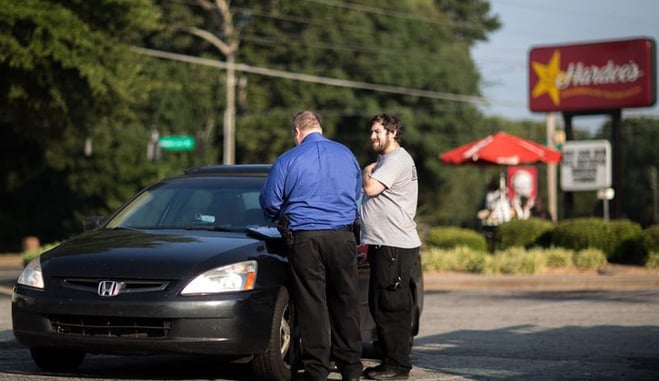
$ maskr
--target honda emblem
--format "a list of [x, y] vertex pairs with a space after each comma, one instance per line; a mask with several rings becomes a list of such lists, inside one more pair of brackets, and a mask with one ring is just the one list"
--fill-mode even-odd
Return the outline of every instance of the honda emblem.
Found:
[[119, 282], [111, 281], [100, 281], [98, 287], [98, 295], [104, 297], [109, 297], [118, 295], [121, 287]]

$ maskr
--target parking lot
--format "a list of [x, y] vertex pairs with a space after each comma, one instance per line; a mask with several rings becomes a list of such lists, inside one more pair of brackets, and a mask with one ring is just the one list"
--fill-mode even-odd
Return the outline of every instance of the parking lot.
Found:
[[[421, 334], [416, 339], [412, 355], [414, 366], [410, 379], [418, 380], [659, 380], [659, 290], [627, 290], [621, 291], [572, 292], [456, 291], [427, 293]], [[248, 368], [242, 365], [225, 365], [211, 362], [206, 358], [187, 358], [170, 356], [138, 357], [88, 356], [79, 373], [64, 375], [45, 374], [33, 365], [27, 351], [12, 340], [8, 295], [0, 296], [0, 380], [142, 380], [252, 380]], [[365, 365], [375, 364], [373, 356], [367, 352], [364, 358]], [[336, 373], [331, 379], [341, 379]]]
[[[510, 278], [461, 276], [451, 280], [441, 276], [426, 276], [427, 294], [420, 335], [416, 338], [412, 356], [414, 366], [410, 379], [419, 381], [440, 380], [659, 380], [659, 288], [655, 286], [658, 276], [621, 274], [602, 277], [553, 277], [516, 278], [516, 283]], [[191, 358], [171, 356], [126, 357], [89, 355], [78, 373], [54, 375], [41, 372], [31, 361], [29, 351], [16, 343], [11, 332], [10, 301], [11, 286], [21, 270], [17, 263], [12, 262], [9, 266], [0, 266], [0, 380], [103, 380], [188, 380], [209, 379], [221, 381], [253, 381], [249, 368], [241, 364], [222, 364], [207, 358]], [[367, 347], [363, 359], [365, 366], [377, 364], [373, 354]], [[331, 379], [340, 379], [339, 374], [332, 374]]]

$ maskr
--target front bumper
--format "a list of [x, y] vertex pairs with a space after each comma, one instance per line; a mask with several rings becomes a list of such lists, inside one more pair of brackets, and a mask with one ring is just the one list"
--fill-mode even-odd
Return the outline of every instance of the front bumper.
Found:
[[71, 296], [67, 298], [50, 296], [46, 292], [16, 285], [12, 300], [12, 314], [13, 332], [18, 342], [29, 347], [62, 347], [77, 348], [89, 353], [170, 353], [226, 355], [246, 356], [264, 352], [267, 347], [273, 321], [274, 308], [279, 292], [279, 287], [218, 295], [186, 297], [179, 296], [157, 299], [131, 296], [108, 298], [93, 297], [86, 295]]

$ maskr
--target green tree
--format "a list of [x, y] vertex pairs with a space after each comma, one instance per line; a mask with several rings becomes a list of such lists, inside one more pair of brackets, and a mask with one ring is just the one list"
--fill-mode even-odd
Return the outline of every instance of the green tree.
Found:
[[[624, 218], [638, 222], [644, 227], [659, 223], [656, 219], [656, 206], [657, 184], [657, 179], [659, 168], [659, 151], [657, 151], [657, 142], [659, 142], [659, 120], [655, 118], [641, 117], [624, 118], [621, 123], [620, 130], [621, 142], [612, 142], [612, 144], [621, 144], [622, 156], [621, 170], [623, 174], [622, 189], [616, 190], [615, 197], [622, 197], [622, 210]], [[608, 121], [597, 136], [603, 139], [611, 140], [611, 125]], [[593, 204], [593, 213], [602, 216], [602, 201], [594, 199]]]
[[[3, 152], [2, 196], [8, 198], [12, 207], [0, 217], [1, 226], [11, 226], [0, 243], [34, 230], [59, 239], [76, 230], [80, 215], [107, 213], [140, 187], [158, 178], [191, 166], [217, 162], [222, 141], [222, 115], [226, 106], [224, 72], [218, 69], [162, 60], [135, 53], [133, 45], [222, 61], [226, 58], [208, 41], [190, 33], [196, 26], [225, 39], [222, 22], [210, 1], [120, 0], [0, 1], [0, 109], [0, 135]], [[473, 103], [312, 83], [300, 79], [301, 74], [468, 96], [479, 94], [480, 76], [469, 55], [472, 45], [500, 26], [497, 18], [490, 15], [488, 1], [366, 0], [350, 2], [232, 0], [233, 23], [241, 28], [236, 63], [285, 71], [298, 79], [287, 79], [239, 72], [236, 129], [236, 163], [269, 162], [292, 145], [288, 124], [293, 114], [302, 109], [314, 109], [323, 115], [327, 135], [348, 144], [363, 165], [374, 160], [366, 133], [371, 115], [384, 111], [398, 113], [405, 123], [404, 145], [416, 158], [421, 182], [420, 219], [458, 223], [472, 217], [480, 200], [475, 189], [484, 189], [483, 173], [451, 168], [440, 165], [438, 154], [492, 130]], [[195, 152], [165, 152], [160, 162], [145, 161], [146, 144], [154, 130], [165, 134], [193, 134], [202, 149]], [[85, 154], [85, 142], [92, 142], [92, 155]], [[39, 196], [43, 189], [50, 189], [48, 200]]]
[[[471, 45], [499, 26], [498, 19], [489, 15], [489, 3], [481, 1], [448, 2], [440, 1], [380, 1], [338, 2], [250, 1], [232, 1], [233, 17], [245, 19], [240, 34], [240, 46], [236, 62], [286, 71], [293, 74], [304, 74], [376, 84], [468, 95], [478, 95], [479, 75], [469, 53]], [[456, 203], [446, 196], [445, 189], [455, 186], [453, 173], [440, 165], [437, 154], [450, 146], [456, 137], [478, 137], [486, 128], [475, 106], [469, 103], [424, 98], [411, 95], [386, 93], [243, 73], [245, 102], [240, 104], [236, 127], [236, 162], [271, 162], [282, 152], [292, 146], [288, 125], [292, 114], [304, 108], [314, 109], [323, 116], [327, 134], [351, 146], [363, 165], [374, 159], [367, 138], [367, 123], [371, 116], [382, 111], [395, 112], [401, 116], [406, 126], [404, 141], [406, 148], [416, 157], [421, 183], [421, 210], [431, 219], [452, 219], [466, 214], [467, 204], [472, 210], [476, 202]], [[178, 31], [183, 32], [193, 27], [222, 34], [221, 18], [207, 15], [218, 11], [198, 4], [202, 2], [187, 2], [189, 13], [198, 17], [177, 18]], [[208, 41], [198, 41], [207, 48], [199, 55], [225, 59]], [[473, 177], [458, 181], [453, 194], [463, 194], [459, 189], [472, 188], [469, 182], [479, 180]]]
[[[148, 0], [53, 1], [41, 0], [0, 0], [0, 152], [0, 194], [5, 201], [0, 223], [3, 227], [0, 239], [3, 245], [14, 244], [25, 234], [39, 234], [44, 240], [59, 239], [80, 228], [74, 217], [77, 211], [93, 208], [107, 211], [113, 203], [93, 204], [93, 199], [113, 200], [107, 188], [96, 187], [93, 197], [87, 188], [102, 176], [108, 176], [116, 183], [125, 183], [121, 172], [135, 163], [125, 162], [115, 172], [105, 165], [85, 173], [74, 172], [85, 168], [83, 149], [86, 139], [93, 136], [97, 129], [111, 125], [115, 130], [111, 138], [120, 141], [134, 115], [133, 108], [145, 100], [144, 93], [149, 84], [141, 74], [142, 58], [129, 52], [129, 46], [159, 27], [159, 10]], [[85, 181], [77, 181], [75, 177], [82, 177]]]

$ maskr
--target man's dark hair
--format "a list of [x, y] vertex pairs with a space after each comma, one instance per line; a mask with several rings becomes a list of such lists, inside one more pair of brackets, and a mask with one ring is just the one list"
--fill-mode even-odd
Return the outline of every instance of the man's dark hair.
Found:
[[370, 122], [369, 127], [374, 123], [381, 123], [385, 129], [390, 132], [395, 133], [394, 139], [399, 143], [401, 143], [403, 129], [403, 125], [400, 119], [395, 115], [386, 113], [378, 114], [371, 118]]

